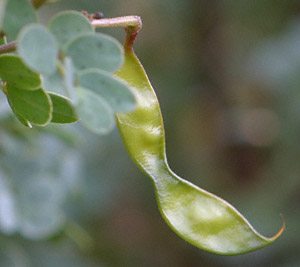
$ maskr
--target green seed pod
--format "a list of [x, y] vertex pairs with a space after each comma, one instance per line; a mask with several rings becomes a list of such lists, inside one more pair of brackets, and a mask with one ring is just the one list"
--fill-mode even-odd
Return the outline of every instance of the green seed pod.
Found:
[[246, 253], [267, 246], [279, 237], [284, 229], [284, 224], [279, 232], [271, 238], [267, 238], [259, 234], [241, 214], [231, 205], [222, 199], [202, 189], [179, 177], [170, 170], [167, 162], [165, 150], [165, 137], [162, 117], [158, 101], [154, 91], [142, 66], [131, 47], [127, 45], [125, 49], [125, 64], [116, 74], [131, 86], [137, 99], [137, 109], [130, 113], [116, 115], [118, 127], [125, 145], [132, 159], [145, 174], [151, 178], [155, 188], [157, 200], [162, 216], [172, 229], [181, 237], [198, 248], [214, 253], [226, 255], [234, 255]]

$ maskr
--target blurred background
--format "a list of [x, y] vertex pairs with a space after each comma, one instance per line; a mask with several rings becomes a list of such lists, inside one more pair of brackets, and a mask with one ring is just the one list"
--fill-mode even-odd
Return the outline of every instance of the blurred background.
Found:
[[[129, 0], [125, 1], [93, 0], [63, 0], [56, 4], [45, 6], [40, 10], [40, 19], [46, 24], [49, 18], [61, 10], [85, 10], [92, 13], [102, 11], [106, 17], [137, 14], [143, 18], [143, 28], [136, 41], [135, 49], [147, 72], [159, 98], [166, 128], [167, 150], [170, 167], [181, 176], [229, 201], [248, 219], [259, 232], [267, 236], [273, 236], [283, 224], [279, 214], [283, 214], [286, 221], [286, 229], [283, 234], [275, 243], [264, 249], [241, 256], [220, 256], [201, 251], [190, 245], [173, 233], [160, 216], [156, 203], [151, 181], [133, 164], [125, 150], [117, 130], [107, 136], [94, 136], [79, 125], [26, 129], [13, 119], [2, 96], [0, 106], [0, 267], [37, 267], [67, 266], [78, 267], [101, 266], [203, 266], [207, 267], [220, 266], [300, 266], [300, 144], [300, 2], [296, 0], [283, 1], [279, 0], [188, 0], [184, 1], [166, 0]], [[106, 29], [101, 32], [109, 33], [122, 42], [124, 38], [123, 29]]]

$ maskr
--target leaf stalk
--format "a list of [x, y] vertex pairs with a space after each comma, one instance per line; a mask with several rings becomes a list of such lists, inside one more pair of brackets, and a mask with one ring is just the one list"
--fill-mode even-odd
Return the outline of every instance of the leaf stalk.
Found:
[[112, 27], [124, 27], [126, 32], [126, 38], [124, 46], [124, 50], [125, 49], [131, 50], [134, 43], [136, 37], [138, 33], [142, 27], [142, 21], [140, 17], [138, 16], [133, 15], [131, 16], [126, 16], [113, 18], [95, 19], [92, 20], [91, 23], [95, 28]]

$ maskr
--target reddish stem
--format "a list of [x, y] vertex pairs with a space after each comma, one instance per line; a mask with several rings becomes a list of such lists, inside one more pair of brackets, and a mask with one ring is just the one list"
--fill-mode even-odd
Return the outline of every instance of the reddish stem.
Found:
[[[126, 34], [126, 39], [124, 45], [124, 49], [127, 50], [132, 50], [133, 45], [138, 33], [142, 27], [142, 22], [140, 17], [138, 16], [126, 16], [124, 17], [109, 18], [103, 19], [95, 19], [91, 21], [91, 23], [95, 28], [114, 27], [118, 27], [122, 26], [125, 28]], [[0, 46], [0, 54], [11, 52], [15, 50], [16, 50], [16, 43], [14, 40], [13, 42], [3, 45]], [[47, 1], [42, 0], [38, 1], [32, 1], [33, 5], [35, 2], [38, 8], [40, 6]]]
[[124, 49], [129, 50], [131, 50], [133, 46], [136, 37], [138, 33], [142, 27], [142, 22], [140, 17], [138, 16], [126, 16], [124, 17], [109, 18], [97, 19], [92, 19], [91, 23], [95, 28], [112, 27], [118, 27], [122, 26], [125, 28], [126, 34], [126, 38], [124, 46]]
[[8, 43], [0, 46], [0, 54], [2, 54], [14, 51], [16, 50], [16, 41], [15, 41]]

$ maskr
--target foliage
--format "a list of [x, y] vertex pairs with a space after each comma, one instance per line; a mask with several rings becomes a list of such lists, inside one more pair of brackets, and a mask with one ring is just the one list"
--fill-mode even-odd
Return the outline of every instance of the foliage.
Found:
[[[66, 225], [65, 213], [62, 209], [63, 204], [70, 194], [79, 177], [77, 173], [79, 159], [77, 151], [67, 147], [74, 145], [72, 135], [49, 124], [69, 124], [79, 120], [94, 133], [103, 134], [111, 132], [115, 124], [114, 119], [114, 112], [127, 112], [136, 108], [135, 99], [128, 85], [112, 74], [121, 67], [124, 60], [123, 49], [117, 40], [105, 34], [96, 33], [87, 17], [76, 11], [61, 12], [53, 17], [46, 27], [38, 23], [36, 10], [28, 0], [12, 0], [1, 3], [1, 44], [5, 45], [16, 39], [16, 51], [9, 51], [0, 55], [0, 75], [2, 87], [11, 109], [20, 123], [27, 127], [47, 125], [47, 134], [41, 134], [41, 129], [26, 131], [12, 119], [7, 108], [1, 111], [3, 120], [1, 127], [4, 131], [1, 135], [0, 149], [3, 159], [0, 163], [0, 183], [1, 187], [0, 202], [0, 230], [4, 233], [10, 235], [17, 233], [28, 239], [44, 239], [56, 233]], [[15, 164], [20, 167], [14, 169]]]
[[[4, 7], [4, 15], [2, 23], [2, 29], [7, 39], [12, 40], [16, 38], [17, 54], [3, 54], [0, 59], [1, 67], [0, 76], [4, 84], [4, 89], [13, 112], [22, 124], [29, 127], [33, 124], [43, 126], [53, 123], [71, 123], [79, 119], [87, 128], [96, 133], [103, 134], [108, 133], [113, 129], [114, 123], [113, 112], [127, 112], [135, 109], [135, 99], [127, 85], [114, 77], [112, 73], [120, 68], [124, 60], [123, 50], [120, 44], [113, 38], [103, 34], [95, 33], [87, 17], [76, 11], [67, 11], [59, 13], [51, 19], [47, 28], [37, 23], [37, 15], [29, 0], [11, 0]], [[81, 72], [93, 71], [88, 75]], [[116, 108], [116, 103], [120, 103], [120, 108]], [[25, 13], [18, 14], [20, 10]], [[95, 84], [100, 81], [97, 85], [95, 90]]]

